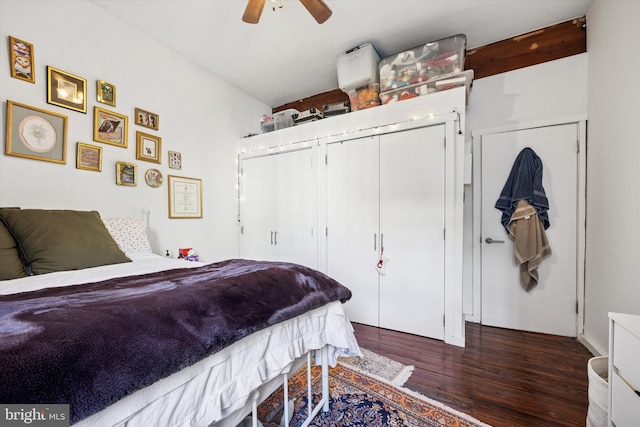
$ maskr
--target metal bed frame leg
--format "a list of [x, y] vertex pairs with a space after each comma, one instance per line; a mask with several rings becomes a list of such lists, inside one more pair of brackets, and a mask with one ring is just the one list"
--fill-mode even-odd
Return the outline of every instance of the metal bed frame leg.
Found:
[[[312, 407], [311, 378], [311, 357], [309, 352], [307, 355], [307, 372], [308, 394], [308, 415], [301, 427], [308, 427], [311, 422], [319, 412], [321, 409], [326, 413], [329, 409], [328, 368], [328, 351], [325, 345], [320, 351], [322, 374], [321, 378], [322, 382], [322, 398], [315, 407]], [[284, 426], [288, 427], [288, 417]]]
[[259, 395], [259, 394], [258, 390], [251, 396], [252, 404], [252, 427], [256, 427], [258, 426], [257, 407], [257, 403]]
[[[320, 349], [321, 369], [322, 398], [315, 407], [312, 406], [313, 402], [312, 388], [311, 363], [311, 352], [307, 353], [307, 384], [308, 414], [306, 419], [300, 427], [308, 427], [311, 422], [321, 409], [325, 412], [329, 411], [328, 354], [327, 346]], [[284, 409], [284, 413], [285, 427], [289, 427], [290, 424], [288, 384], [288, 375], [283, 373]], [[251, 396], [252, 404], [252, 423], [253, 427], [257, 427], [258, 418], [257, 417], [257, 403], [259, 395], [257, 391]]]

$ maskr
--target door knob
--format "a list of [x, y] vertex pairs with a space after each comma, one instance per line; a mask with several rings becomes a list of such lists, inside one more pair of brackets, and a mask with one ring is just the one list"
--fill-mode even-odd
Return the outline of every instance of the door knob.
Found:
[[487, 237], [485, 240], [485, 241], [487, 244], [498, 243], [503, 243], [506, 241], [502, 240], [495, 240], [490, 237]]

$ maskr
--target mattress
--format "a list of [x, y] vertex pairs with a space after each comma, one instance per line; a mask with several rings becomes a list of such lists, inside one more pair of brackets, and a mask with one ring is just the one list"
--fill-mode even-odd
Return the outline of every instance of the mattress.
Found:
[[[353, 331], [340, 302], [333, 302], [286, 321], [279, 323], [253, 334], [194, 364], [130, 395], [110, 406], [82, 420], [74, 425], [83, 426], [205, 426], [225, 419], [229, 420], [229, 415], [243, 416], [252, 393], [291, 370], [295, 361], [308, 352], [327, 346], [330, 365], [335, 365], [339, 356], [359, 355], [359, 350]], [[131, 257], [133, 262], [71, 271], [57, 272], [39, 276], [3, 281], [0, 290], [2, 295], [53, 287], [101, 281], [110, 278], [149, 273], [166, 269], [198, 267], [201, 263], [166, 258], [151, 254], [141, 254]], [[267, 397], [268, 390], [260, 395], [261, 400]]]

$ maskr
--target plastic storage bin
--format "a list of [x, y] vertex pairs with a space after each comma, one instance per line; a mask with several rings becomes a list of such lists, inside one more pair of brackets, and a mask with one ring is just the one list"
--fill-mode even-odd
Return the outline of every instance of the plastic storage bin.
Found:
[[295, 109], [288, 109], [273, 114], [274, 129], [277, 130], [290, 127], [295, 125], [293, 115], [301, 113]]
[[338, 85], [341, 90], [347, 93], [352, 90], [374, 83], [378, 83], [378, 65], [380, 57], [372, 44], [366, 43], [350, 50], [344, 53], [338, 57], [337, 62]]
[[260, 122], [262, 132], [265, 133], [270, 132], [274, 130], [274, 125], [273, 116], [263, 115]]
[[403, 86], [399, 88], [385, 91], [380, 94], [380, 99], [382, 104], [386, 104], [429, 94], [467, 85], [473, 80], [473, 70], [468, 70], [463, 72], [445, 75], [420, 83]]
[[379, 75], [382, 92], [399, 89], [405, 86], [421, 83], [447, 74], [460, 72], [464, 70], [464, 64], [466, 48], [466, 35], [460, 34], [428, 43], [423, 45], [385, 58], [379, 61]]
[[351, 109], [355, 111], [373, 107], [380, 105], [380, 91], [378, 82], [358, 89], [350, 90], [348, 94], [350, 101]]

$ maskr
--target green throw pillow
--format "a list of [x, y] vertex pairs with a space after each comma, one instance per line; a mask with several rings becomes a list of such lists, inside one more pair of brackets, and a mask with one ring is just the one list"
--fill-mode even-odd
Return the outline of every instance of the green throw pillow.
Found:
[[2, 209], [0, 213], [1, 218], [15, 239], [19, 250], [30, 267], [33, 274], [41, 274], [59, 271], [83, 269], [90, 267], [127, 262], [131, 261], [118, 247], [104, 225], [98, 212], [92, 211], [22, 209], [18, 210]]
[[26, 276], [25, 270], [22, 262], [19, 257], [19, 254], [15, 239], [13, 237], [2, 221], [0, 221], [0, 260], [3, 260], [0, 264], [0, 280], [7, 280]]

